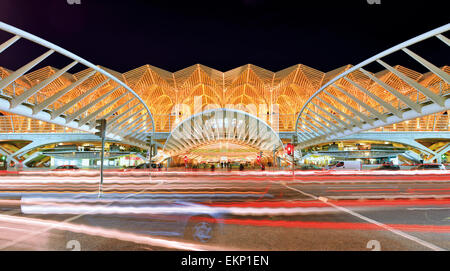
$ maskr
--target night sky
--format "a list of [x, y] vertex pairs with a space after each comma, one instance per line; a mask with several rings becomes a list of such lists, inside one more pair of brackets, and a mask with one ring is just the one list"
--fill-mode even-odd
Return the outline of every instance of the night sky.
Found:
[[[178, 1], [140, 1], [136, 0], [106, 1], [81, 0], [81, 5], [69, 5], [66, 0], [0, 0], [0, 20], [50, 41], [96, 64], [118, 71], [123, 72], [148, 64], [173, 72], [198, 63], [220, 70], [225, 71], [250, 63], [272, 71], [278, 71], [293, 65], [301, 63], [325, 72], [349, 64], [356, 64], [398, 43], [450, 22], [449, 11], [444, 1], [424, 0], [420, 1], [382, 0], [380, 5], [369, 5], [366, 0], [344, 0], [328, 1], [318, 0], [298, 1], [240, 0]], [[0, 66], [16, 69], [41, 53], [42, 49], [30, 49], [19, 43], [17, 47], [0, 55]], [[424, 47], [418, 46], [415, 51], [438, 65], [450, 64], [447, 54], [439, 54], [439, 50], [445, 48], [437, 39]], [[422, 71], [420, 67], [393, 57], [387, 62], [392, 65], [402, 64]], [[68, 62], [55, 58], [51, 65], [64, 65]], [[1, 33], [0, 44], [11, 36]]]

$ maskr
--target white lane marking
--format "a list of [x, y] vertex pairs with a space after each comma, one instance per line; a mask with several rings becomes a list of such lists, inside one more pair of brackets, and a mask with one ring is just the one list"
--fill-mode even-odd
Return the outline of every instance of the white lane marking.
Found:
[[345, 180], [341, 180], [319, 181], [307, 181], [297, 180], [291, 181], [292, 183], [301, 184], [339, 184], [343, 183], [360, 184], [366, 184], [387, 183], [396, 183], [394, 184], [401, 183], [422, 183], [426, 184], [433, 183], [449, 183], [450, 181], [448, 180], [428, 180], [424, 179], [426, 180], [375, 180], [377, 181], [371, 180], [359, 180], [353, 181]]
[[[374, 189], [378, 189], [381, 187], [379, 186], [367, 186], [363, 184], [359, 185], [354, 185], [342, 186], [338, 186], [330, 185], [329, 188], [332, 189], [343, 189], [348, 188], [346, 189], [355, 188]], [[382, 188], [386, 189], [399, 189], [399, 187], [397, 186], [387, 186]]]
[[391, 227], [375, 220], [371, 219], [353, 211], [343, 207], [336, 205], [325, 200], [321, 197], [317, 197], [313, 195], [291, 187], [283, 183], [286, 188], [293, 190], [317, 200], [322, 200], [326, 204], [359, 218], [370, 223], [374, 224], [391, 232], [398, 235], [415, 242], [432, 250], [437, 251], [446, 251], [446, 250], [433, 244], [413, 236]]
[[336, 200], [357, 199], [427, 199], [431, 198], [440, 199], [445, 199], [450, 198], [450, 195], [402, 195], [394, 195], [378, 194], [376, 195], [362, 195], [356, 196], [358, 195], [346, 196], [328, 196], [328, 198]]
[[407, 208], [407, 210], [446, 210], [450, 209], [450, 207], [446, 208], [447, 207], [431, 207], [427, 208], [427, 207], [422, 208], [418, 207], [414, 207], [412, 208]]

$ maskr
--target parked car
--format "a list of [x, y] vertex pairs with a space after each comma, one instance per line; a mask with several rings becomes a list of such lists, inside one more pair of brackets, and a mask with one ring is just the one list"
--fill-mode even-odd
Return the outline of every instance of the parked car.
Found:
[[332, 165], [329, 165], [328, 168], [330, 170], [361, 170], [362, 168], [362, 166], [361, 161], [351, 160], [349, 161], [337, 161], [336, 164]]
[[55, 171], [62, 171], [71, 170], [69, 171], [75, 170], [79, 170], [79, 168], [77, 166], [73, 165], [62, 165], [57, 167], [56, 168], [52, 170]]
[[302, 165], [296, 169], [303, 170], [322, 170], [322, 168], [315, 165], [308, 165], [304, 164], [306, 165]]
[[[138, 169], [146, 169], [150, 168], [150, 164], [148, 163], [143, 163], [139, 165], [138, 165], [135, 167], [133, 168]], [[153, 163], [151, 164], [151, 168], [157, 168], [157, 164]]]
[[376, 168], [371, 169], [373, 170], [400, 170], [400, 166], [387, 163], [388, 164], [384, 164]]
[[415, 170], [446, 170], [445, 166], [443, 164], [435, 163], [431, 163], [427, 164], [422, 164], [412, 169]]

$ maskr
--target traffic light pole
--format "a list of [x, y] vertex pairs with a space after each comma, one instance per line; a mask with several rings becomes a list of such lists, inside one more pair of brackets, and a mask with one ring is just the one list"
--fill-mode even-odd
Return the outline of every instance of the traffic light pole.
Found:
[[[293, 150], [291, 156], [292, 154], [292, 171], [294, 178], [295, 176], [295, 161], [294, 152]], [[295, 151], [295, 148], [294, 149]]]
[[152, 162], [153, 150], [153, 146], [151, 145], [149, 149], [150, 152], [149, 155], [150, 153], [149, 158], [149, 164], [151, 168]]
[[100, 180], [99, 193], [99, 197], [100, 197], [102, 193], [103, 177], [104, 158], [104, 153], [105, 137], [103, 136], [101, 140], [101, 157], [100, 174]]
[[288, 143], [286, 148], [288, 156], [292, 156], [292, 169], [293, 177], [295, 174], [295, 147], [293, 143]]
[[294, 135], [292, 138], [292, 153], [291, 151], [292, 157], [292, 167], [293, 177], [295, 177], [295, 152], [296, 138]]
[[96, 127], [97, 131], [95, 134], [101, 138], [101, 156], [100, 175], [100, 180], [98, 196], [100, 198], [102, 193], [103, 177], [104, 157], [104, 149], [106, 132], [106, 128], [107, 124], [106, 119], [98, 119], [100, 120], [96, 120], [96, 124], [95, 129]]
[[151, 181], [151, 176], [152, 162], [152, 158], [153, 154], [152, 156], [153, 148], [152, 137], [151, 135], [147, 135], [146, 142], [149, 146], [149, 156], [148, 154], [149, 160], [149, 175]]
[[276, 146], [274, 146], [273, 151], [273, 170], [275, 170], [277, 165], [276, 158]]

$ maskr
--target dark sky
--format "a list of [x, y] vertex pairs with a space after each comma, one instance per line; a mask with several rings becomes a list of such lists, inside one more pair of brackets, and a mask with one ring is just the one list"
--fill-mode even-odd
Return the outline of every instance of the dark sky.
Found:
[[[449, 23], [449, 13], [445, 1], [425, 0], [420, 1], [382, 0], [380, 5], [369, 5], [366, 0], [341, 0], [329, 1], [321, 0], [273, 1], [265, 0], [151, 1], [135, 0], [107, 1], [81, 0], [81, 5], [69, 5], [66, 0], [0, 0], [0, 20], [48, 40], [94, 63], [122, 72], [147, 64], [153, 65], [169, 71], [176, 71], [191, 65], [199, 63], [224, 71], [249, 63], [274, 71], [280, 70], [299, 63], [307, 65], [322, 71], [329, 71], [347, 64], [356, 64], [381, 51], [436, 27]], [[0, 65], [15, 69], [37, 55], [31, 48], [12, 56], [0, 56]], [[429, 47], [417, 48], [418, 53], [427, 52], [431, 61], [439, 65], [449, 64], [448, 55], [438, 54], [442, 44], [434, 40]], [[10, 36], [2, 34], [0, 38], [0, 44]], [[388, 64], [409, 64], [397, 63], [397, 59], [392, 58]]]

